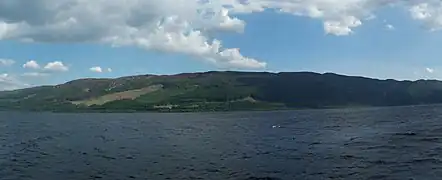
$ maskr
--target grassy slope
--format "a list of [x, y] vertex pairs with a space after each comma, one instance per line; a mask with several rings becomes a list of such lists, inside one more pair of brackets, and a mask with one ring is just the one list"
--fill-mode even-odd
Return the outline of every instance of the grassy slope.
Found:
[[139, 89], [123, 91], [123, 92], [112, 93], [97, 97], [92, 98], [90, 99], [78, 101], [72, 101], [72, 104], [77, 105], [83, 105], [87, 106], [98, 105], [103, 105], [110, 102], [121, 100], [134, 100], [146, 94], [152, 93], [154, 92], [162, 89], [162, 85], [152, 85], [147, 87]]
[[[108, 110], [112, 111], [121, 110], [167, 110], [186, 111], [206, 111], [299, 108], [313, 108], [359, 106], [382, 106], [442, 103], [442, 83], [438, 81], [418, 81], [414, 82], [408, 81], [378, 80], [359, 77], [351, 77], [332, 74], [320, 74], [303, 72], [297, 73], [277, 73], [215, 72], [206, 73], [192, 73], [169, 76], [154, 76], [150, 75], [125, 77], [116, 79], [86, 79], [73, 81], [60, 85], [33, 88], [9, 92], [0, 92], [0, 108], [32, 110], [60, 110], [64, 111], [75, 110]], [[148, 88], [161, 84], [162, 88], [152, 89]], [[77, 106], [73, 104], [82, 104], [87, 106]]]

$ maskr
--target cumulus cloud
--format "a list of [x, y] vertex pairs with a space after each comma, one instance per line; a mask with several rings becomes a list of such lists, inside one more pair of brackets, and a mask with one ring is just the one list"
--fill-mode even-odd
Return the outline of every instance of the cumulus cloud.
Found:
[[61, 62], [59, 61], [53, 61], [55, 62], [51, 62], [46, 65], [45, 64], [44, 70], [56, 72], [62, 72], [67, 71], [70, 69]]
[[23, 88], [29, 87], [29, 84], [24, 83], [17, 79], [15, 77], [5, 73], [4, 74], [0, 74], [0, 91], [11, 90]]
[[103, 72], [102, 68], [97, 66], [98, 67], [93, 67], [89, 69], [89, 70], [93, 72], [102, 73]]
[[109, 72], [110, 72], [114, 71], [110, 68], [107, 68], [108, 73]]
[[222, 42], [214, 37], [214, 31], [220, 31], [242, 33], [248, 24], [237, 15], [257, 13], [271, 10], [296, 16], [301, 16], [322, 21], [325, 33], [340, 36], [354, 34], [355, 30], [366, 22], [376, 17], [375, 12], [384, 7], [389, 6], [408, 10], [413, 19], [421, 21], [431, 30], [437, 30], [442, 29], [442, 3], [438, 0], [417, 0], [413, 1], [393, 0], [147, 0], [143, 1], [137, 0], [42, 0], [1, 0], [0, 5], [0, 40], [15, 40], [29, 42], [81, 42], [102, 43], [114, 46], [134, 46], [148, 50], [186, 54], [223, 67], [248, 68], [252, 69], [265, 68], [267, 64], [260, 60], [243, 55], [236, 47], [224, 47]]
[[0, 66], [10, 66], [16, 63], [15, 62], [15, 61], [11, 59], [0, 59]]
[[[231, 15], [229, 9], [224, 6], [212, 5], [209, 0], [205, 2], [198, 0], [151, 0], [147, 1], [131, 0], [98, 0], [94, 1], [74, 0], [35, 0], [30, 3], [26, 0], [16, 0], [14, 1], [0, 1], [0, 39], [11, 39], [32, 42], [92, 42], [109, 44], [113, 46], [136, 46], [147, 50], [180, 53], [206, 60], [215, 64], [221, 64], [231, 66], [238, 64], [245, 68], [259, 67], [263, 69], [265, 64], [255, 59], [238, 54], [234, 56], [228, 56], [232, 49], [223, 47], [221, 41], [211, 38], [208, 34], [214, 31], [242, 32], [245, 27], [245, 22]], [[23, 8], [27, 9], [26, 13], [21, 12]]]
[[34, 69], [40, 69], [40, 65], [34, 60], [31, 60], [29, 61], [24, 64], [23, 63], [23, 68]]
[[426, 68], [425, 70], [429, 73], [434, 73], [436, 71], [434, 69], [430, 68]]
[[[61, 72], [68, 71], [69, 69], [68, 67], [63, 64], [63, 62], [59, 61], [50, 62], [48, 63], [42, 68], [41, 67], [38, 63], [38, 62], [34, 60], [31, 60], [23, 64], [23, 68], [38, 70], [40, 69], [46, 71], [57, 72]], [[29, 75], [33, 74], [31, 73], [32, 74], [27, 74]], [[34, 75], [36, 75], [35, 73]]]

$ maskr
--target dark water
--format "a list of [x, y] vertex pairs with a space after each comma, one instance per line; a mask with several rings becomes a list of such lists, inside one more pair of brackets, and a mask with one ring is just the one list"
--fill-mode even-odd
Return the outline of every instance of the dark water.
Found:
[[423, 106], [417, 107], [378, 108], [345, 110], [320, 110], [281, 112], [190, 114], [96, 114], [0, 113], [0, 179], [35, 179], [39, 180], [60, 179], [66, 180], [97, 179], [177, 179], [240, 180], [347, 179], [440, 179], [442, 173], [442, 106]]

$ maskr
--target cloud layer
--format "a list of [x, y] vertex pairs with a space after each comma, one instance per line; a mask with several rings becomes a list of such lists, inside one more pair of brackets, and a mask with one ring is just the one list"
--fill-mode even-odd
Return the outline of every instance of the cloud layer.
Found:
[[10, 59], [0, 59], [0, 66], [10, 66], [16, 63], [15, 62], [15, 61]]
[[17, 89], [29, 87], [29, 84], [24, 83], [12, 76], [8, 74], [4, 73], [5, 74], [0, 74], [0, 91], [8, 90], [12, 90]]
[[[113, 46], [136, 46], [144, 49], [185, 54], [196, 57], [221, 66], [239, 66], [245, 68], [263, 68], [267, 64], [254, 59], [243, 56], [238, 49], [223, 48], [221, 42], [216, 39], [209, 38], [208, 34], [213, 31], [222, 31], [243, 32], [245, 24], [242, 20], [228, 16], [230, 11], [221, 6], [215, 6], [195, 0], [151, 0], [147, 1], [131, 0], [97, 0], [93, 1], [79, 0], [37, 0], [30, 2], [26, 0], [0, 0], [0, 39], [12, 39], [30, 42], [89, 42], [109, 44]], [[21, 11], [26, 7], [26, 12]]]
[[41, 72], [26, 72], [21, 75], [24, 77], [42, 77], [49, 76], [49, 74]]
[[[259, 69], [268, 66], [265, 62], [249, 57], [244, 56], [238, 48], [226, 48], [221, 41], [213, 37], [213, 32], [221, 31], [236, 33], [242, 33], [246, 27], [246, 22], [236, 17], [240, 15], [258, 13], [268, 10], [316, 19], [323, 22], [325, 33], [340, 36], [349, 35], [355, 32], [355, 29], [374, 17], [374, 11], [387, 6], [404, 9], [409, 12], [412, 19], [422, 21], [424, 26], [431, 30], [442, 30], [442, 3], [438, 0], [308, 0], [150, 0], [146, 1], [134, 0], [6, 0], [0, 0], [0, 40], [16, 40], [30, 42], [87, 42], [108, 44], [112, 46], [135, 46], [143, 49], [184, 54], [202, 59], [217, 66], [248, 69]], [[68, 69], [59, 63], [48, 67], [63, 71]], [[389, 30], [394, 27], [386, 25]]]

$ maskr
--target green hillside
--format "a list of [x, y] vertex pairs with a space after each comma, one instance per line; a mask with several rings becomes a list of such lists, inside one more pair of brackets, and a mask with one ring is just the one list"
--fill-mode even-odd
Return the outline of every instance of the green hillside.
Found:
[[114, 79], [82, 79], [55, 86], [45, 86], [13, 91], [0, 92], [0, 108], [8, 110], [57, 111], [194, 111], [260, 110], [304, 108], [317, 108], [367, 106], [387, 106], [408, 105], [442, 103], [442, 81], [409, 81], [379, 80], [360, 77], [352, 77], [328, 73], [320, 74], [307, 72], [281, 73], [251, 72], [206, 72], [204, 73], [191, 73], [165, 76], [149, 75], [125, 77]]

